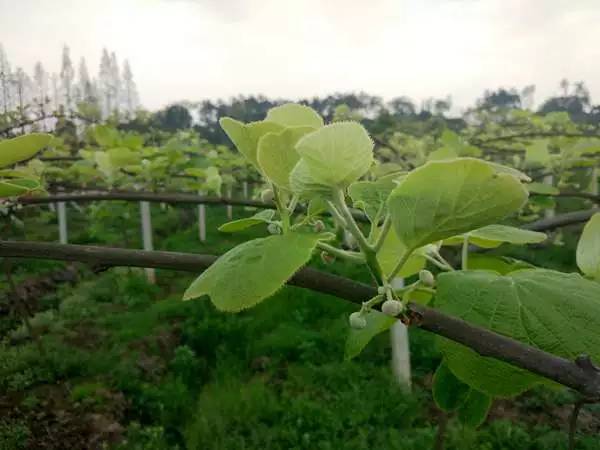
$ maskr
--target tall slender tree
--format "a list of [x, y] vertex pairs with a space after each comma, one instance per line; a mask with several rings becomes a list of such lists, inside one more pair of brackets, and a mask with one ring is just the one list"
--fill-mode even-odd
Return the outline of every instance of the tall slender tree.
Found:
[[34, 76], [33, 74], [34, 87], [32, 100], [38, 109], [39, 116], [45, 116], [45, 107], [48, 101], [48, 75], [43, 66], [41, 62], [38, 61], [34, 67]]
[[74, 91], [73, 89], [75, 74], [72, 62], [70, 56], [70, 52], [69, 47], [65, 45], [63, 48], [61, 70], [60, 75], [61, 85], [61, 89], [64, 100], [65, 111], [68, 113], [73, 111], [74, 107]]
[[129, 62], [129, 61], [125, 59], [123, 67], [123, 102], [127, 118], [131, 117], [139, 105], [139, 97]]
[[12, 108], [10, 82], [12, 75], [10, 65], [6, 53], [2, 44], [0, 43], [0, 102], [1, 111], [6, 115]]
[[112, 113], [114, 99], [111, 78], [111, 59], [106, 48], [104, 48], [102, 54], [100, 65], [98, 80], [99, 82], [99, 87], [101, 102], [102, 117], [107, 117]]

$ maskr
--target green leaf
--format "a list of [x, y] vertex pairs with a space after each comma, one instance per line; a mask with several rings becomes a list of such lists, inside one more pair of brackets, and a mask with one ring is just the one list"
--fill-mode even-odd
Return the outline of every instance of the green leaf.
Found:
[[453, 159], [457, 157], [458, 155], [454, 149], [446, 147], [443, 147], [432, 152], [428, 155], [427, 160], [428, 161], [442, 160]]
[[376, 181], [359, 181], [354, 183], [349, 186], [348, 192], [353, 202], [353, 207], [362, 209], [370, 220], [373, 221], [379, 213], [379, 217], [385, 216], [387, 199], [402, 177], [402, 176], [393, 175], [383, 177]]
[[9, 180], [4, 180], [0, 181], [0, 198], [19, 196], [27, 193], [32, 191], [41, 189], [41, 186], [38, 180], [28, 179], [11, 179]]
[[253, 122], [246, 124], [230, 118], [226, 117], [220, 119], [219, 123], [225, 132], [237, 148], [254, 166], [260, 170], [257, 158], [257, 148], [259, 139], [266, 134], [270, 132], [276, 132], [281, 131], [284, 127], [279, 124], [265, 121]]
[[248, 241], [234, 248], [223, 255], [191, 284], [184, 294], [183, 299], [187, 300], [199, 297], [207, 294], [218, 310], [236, 312], [253, 306], [271, 296], [285, 284], [303, 265], [307, 263], [319, 239], [318, 235], [291, 234], [277, 235]]
[[449, 161], [436, 161], [430, 162], [408, 174], [390, 196], [388, 206], [397, 235], [407, 247], [412, 249], [497, 222], [520, 209], [527, 198], [527, 192], [518, 179], [508, 173], [498, 173], [496, 169], [483, 161], [469, 158], [462, 158]]
[[490, 165], [497, 173], [503, 173], [511, 175], [523, 182], [530, 182], [531, 178], [526, 174], [512, 167], [507, 166], [503, 165], [490, 161], [485, 162]]
[[578, 267], [584, 274], [597, 280], [600, 280], [600, 213], [595, 213], [590, 219], [585, 226], [577, 246], [576, 258]]
[[451, 371], [446, 363], [443, 361], [438, 367], [434, 375], [433, 380], [432, 392], [435, 403], [440, 409], [447, 412], [451, 412], [456, 410], [464, 403], [468, 396], [471, 389], [468, 385], [459, 380]]
[[333, 188], [345, 188], [358, 179], [368, 171], [373, 161], [373, 143], [365, 129], [359, 123], [351, 122], [337, 122], [323, 127], [301, 138], [295, 148], [302, 158], [298, 164], [303, 163], [314, 183]]
[[52, 136], [48, 134], [38, 133], [34, 133], [6, 140], [0, 141], [0, 167], [9, 166], [32, 157], [46, 146], [48, 146], [52, 139]]
[[470, 270], [486, 270], [496, 272], [501, 275], [505, 275], [518, 270], [535, 268], [536, 267], [524, 261], [504, 256], [489, 255], [474, 253], [469, 254], [468, 265]]
[[295, 127], [291, 128], [287, 128], [280, 132], [270, 132], [266, 134], [259, 140], [258, 144], [257, 157], [259, 165], [265, 175], [274, 183], [279, 187], [290, 190], [290, 174], [300, 158], [295, 148], [296, 143], [305, 135], [310, 132], [314, 131], [314, 128], [306, 127]]
[[499, 246], [504, 243], [508, 243], [520, 245], [536, 243], [542, 242], [547, 239], [547, 235], [543, 233], [526, 230], [504, 225], [493, 224], [469, 232], [462, 235], [452, 237], [444, 241], [444, 245], [462, 245], [465, 235], [469, 236], [469, 243], [476, 245], [482, 248], [494, 248]]
[[[581, 354], [589, 354], [595, 361], [600, 361], [600, 336], [597, 332], [600, 327], [600, 285], [575, 274], [566, 274], [550, 270], [531, 269], [517, 271], [504, 276], [485, 271], [468, 271], [439, 274], [435, 302], [436, 307], [446, 313], [520, 341], [542, 350], [571, 360]], [[440, 337], [438, 342], [450, 369], [463, 382], [488, 395], [505, 397], [519, 394], [543, 380], [539, 376], [494, 359], [479, 356], [471, 349]]]
[[543, 183], [536, 182], [532, 182], [526, 185], [530, 193], [544, 194], [553, 195], [557, 195], [560, 191], [555, 187], [551, 185]]
[[469, 427], [476, 428], [483, 424], [487, 416], [492, 403], [492, 398], [484, 393], [481, 392], [474, 389], [471, 389], [466, 399], [459, 408], [457, 412], [457, 415], [461, 423]]
[[548, 148], [549, 140], [538, 140], [526, 148], [526, 152], [525, 161], [527, 165], [534, 166], [543, 166], [549, 163], [551, 158], [550, 153]]
[[314, 217], [320, 215], [328, 210], [328, 206], [325, 200], [319, 197], [316, 197], [309, 201], [307, 212], [308, 216]]
[[[390, 229], [381, 248], [377, 254], [377, 259], [380, 264], [385, 276], [389, 276], [399, 261], [401, 257], [407, 250], [406, 246], [400, 240], [393, 229]], [[426, 260], [422, 253], [417, 252], [413, 252], [400, 271], [397, 276], [404, 278], [408, 277], [417, 273], [426, 267]]]
[[109, 126], [103, 125], [97, 125], [94, 129], [94, 137], [96, 141], [99, 145], [103, 147], [108, 148], [114, 147], [120, 145], [120, 139], [119, 132], [115, 129]]
[[305, 160], [300, 159], [290, 174], [290, 187], [292, 192], [304, 198], [308, 198], [312, 199], [317, 198], [326, 198], [331, 197], [332, 190], [331, 187], [325, 186], [318, 182], [313, 176]]
[[324, 125], [323, 119], [316, 111], [309, 107], [304, 105], [292, 103], [286, 104], [269, 109], [265, 119], [267, 121], [276, 123], [286, 127], [304, 127], [319, 128]]
[[345, 352], [345, 359], [349, 360], [359, 355], [369, 342], [377, 335], [387, 330], [395, 323], [397, 319], [377, 311], [372, 310], [367, 313], [366, 318], [367, 324], [365, 328], [359, 329], [355, 329], [351, 328], [349, 335], [346, 341]]
[[141, 155], [137, 152], [133, 151], [128, 148], [124, 147], [119, 147], [117, 148], [111, 148], [106, 151], [110, 159], [110, 164], [115, 168], [123, 168], [126, 166], [139, 164], [141, 160]]
[[250, 217], [236, 220], [228, 222], [222, 225], [218, 229], [219, 231], [229, 233], [238, 232], [259, 224], [269, 223], [273, 218], [275, 211], [273, 210], [263, 210], [254, 215]]

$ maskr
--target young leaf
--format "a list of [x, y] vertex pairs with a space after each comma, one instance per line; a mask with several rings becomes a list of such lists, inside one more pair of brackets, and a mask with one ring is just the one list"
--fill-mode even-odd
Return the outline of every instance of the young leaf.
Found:
[[219, 120], [220, 125], [239, 151], [256, 167], [260, 170], [257, 158], [257, 148], [259, 139], [266, 134], [270, 132], [276, 132], [281, 131], [284, 127], [279, 124], [265, 121], [253, 122], [246, 124], [230, 118], [226, 117]]
[[279, 187], [290, 190], [290, 174], [300, 158], [295, 148], [296, 143], [305, 135], [310, 132], [314, 131], [314, 128], [306, 127], [295, 127], [291, 128], [287, 128], [280, 132], [270, 132], [266, 134], [259, 140], [258, 144], [257, 157], [259, 165], [265, 175], [274, 183]]
[[324, 125], [322, 117], [313, 109], [304, 105], [292, 103], [286, 104], [269, 109], [265, 119], [267, 121], [277, 123], [285, 127], [304, 127], [319, 128]]
[[27, 193], [33, 190], [40, 189], [40, 185], [39, 181], [30, 179], [12, 179], [0, 181], [0, 198], [19, 196]]
[[462, 158], [449, 161], [436, 161], [430, 162], [408, 174], [390, 196], [388, 204], [394, 227], [400, 239], [410, 248], [415, 248], [500, 221], [520, 208], [527, 199], [527, 191], [514, 176], [499, 172], [484, 161], [468, 158]]
[[[381, 248], [377, 254], [377, 258], [385, 275], [389, 276], [403, 254], [407, 249], [397, 236], [394, 230], [390, 229]], [[417, 252], [413, 252], [400, 271], [397, 276], [405, 278], [415, 274], [425, 268], [426, 260], [422, 253]]]
[[9, 166], [32, 157], [46, 146], [48, 146], [52, 139], [52, 136], [48, 134], [38, 133], [34, 133], [6, 140], [0, 141], [0, 167]]
[[471, 389], [466, 399], [458, 409], [457, 415], [461, 423], [469, 427], [476, 428], [483, 424], [487, 416], [492, 403], [492, 398], [489, 396], [481, 392], [474, 389]]
[[331, 187], [322, 184], [317, 181], [312, 174], [305, 160], [300, 159], [290, 174], [290, 187], [292, 192], [304, 198], [308, 198], [312, 199], [317, 198], [327, 198], [331, 196], [332, 191]]
[[451, 371], [446, 363], [443, 361], [438, 367], [434, 375], [433, 380], [432, 392], [435, 403], [440, 409], [446, 412], [451, 412], [456, 410], [464, 403], [468, 396], [471, 388], [457, 378]]
[[587, 276], [600, 280], [600, 213], [595, 213], [590, 219], [585, 226], [577, 246], [576, 258], [578, 267]]
[[352, 184], [348, 187], [348, 192], [353, 202], [353, 207], [362, 209], [371, 221], [375, 219], [378, 212], [383, 216], [386, 210], [385, 205], [390, 194], [402, 178], [402, 176], [393, 176], [385, 176], [375, 181], [359, 181]]
[[[446, 313], [520, 341], [545, 351], [571, 360], [581, 354], [589, 354], [594, 361], [600, 361], [600, 336], [597, 332], [600, 327], [600, 285], [575, 274], [567, 274], [549, 270], [532, 269], [513, 272], [505, 276], [500, 276], [491, 272], [475, 271], [443, 273], [437, 279], [436, 307]], [[542, 380], [539, 376], [497, 360], [479, 356], [473, 350], [439, 337], [440, 348], [451, 370], [460, 380], [474, 388], [492, 396], [511, 396], [521, 393]]]
[[272, 220], [275, 212], [274, 210], [263, 210], [252, 216], [252, 217], [240, 219], [228, 222], [220, 226], [218, 230], [222, 232], [231, 233], [238, 232], [259, 224], [267, 223]]
[[397, 319], [377, 311], [372, 310], [367, 313], [366, 318], [367, 323], [366, 327], [359, 329], [351, 328], [349, 335], [346, 341], [345, 354], [345, 359], [349, 360], [359, 355], [369, 342], [377, 335], [387, 330], [395, 323]]
[[526, 148], [526, 152], [525, 161], [528, 165], [533, 166], [543, 166], [547, 164], [550, 160], [551, 156], [549, 152], [548, 145], [549, 144], [548, 140], [538, 140]]
[[[520, 245], [536, 243], [540, 243], [547, 239], [547, 235], [543, 233], [526, 230], [504, 225], [493, 224], [465, 233], [470, 237], [468, 242], [483, 248], [494, 248], [499, 246], [504, 243], [508, 243]], [[452, 237], [444, 241], [444, 245], [461, 245], [464, 239], [464, 235]]]
[[319, 239], [318, 235], [291, 234], [277, 235], [248, 241], [234, 248], [223, 255], [191, 284], [184, 294], [183, 300], [187, 300], [199, 297], [207, 294], [218, 310], [236, 312], [253, 306], [272, 295], [308, 261]]
[[468, 265], [470, 270], [486, 270], [496, 272], [501, 275], [505, 275], [511, 272], [524, 269], [532, 269], [536, 267], [524, 261], [523, 261], [509, 257], [474, 253], [471, 253], [469, 257]]
[[544, 183], [535, 182], [527, 183], [527, 187], [530, 193], [544, 194], [553, 195], [559, 194], [560, 191], [555, 187], [551, 185]]
[[322, 127], [306, 135], [297, 143], [296, 148], [301, 157], [301, 161], [305, 166], [315, 183], [334, 188], [345, 188], [368, 171], [373, 161], [373, 143], [364, 127], [354, 122], [339, 122]]

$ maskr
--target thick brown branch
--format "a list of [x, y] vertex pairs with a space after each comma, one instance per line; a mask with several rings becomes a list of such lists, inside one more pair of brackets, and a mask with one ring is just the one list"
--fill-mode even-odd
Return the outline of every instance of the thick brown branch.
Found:
[[25, 205], [44, 204], [66, 201], [84, 202], [109, 200], [134, 201], [144, 201], [175, 204], [227, 204], [237, 206], [248, 206], [260, 208], [273, 208], [275, 205], [254, 200], [219, 197], [201, 196], [192, 194], [178, 193], [160, 193], [146, 192], [124, 191], [95, 191], [97, 192], [73, 193], [61, 193], [51, 194], [47, 196], [33, 197], [22, 197], [18, 199], [18, 202]]
[[529, 132], [483, 138], [471, 138], [470, 142], [475, 145], [480, 146], [490, 142], [507, 141], [523, 139], [531, 139], [549, 137], [583, 138], [600, 138], [600, 134], [596, 131], [590, 132], [571, 132], [552, 131], [548, 132]]
[[[219, 204], [239, 206], [247, 206], [259, 208], [273, 208], [275, 205], [255, 200], [234, 198], [216, 197], [208, 197], [191, 194], [162, 192], [162, 193], [126, 191], [95, 191], [97, 192], [63, 193], [53, 193], [47, 196], [33, 197], [21, 197], [17, 201], [24, 205], [45, 204], [66, 201], [84, 202], [109, 200], [132, 201], [144, 201], [174, 204]], [[538, 231], [550, 230], [564, 226], [585, 222], [596, 212], [600, 212], [598, 208], [584, 210], [558, 215], [554, 217], [540, 220], [523, 225], [523, 228]], [[364, 222], [369, 221], [362, 212], [353, 209], [352, 213], [355, 219]]]
[[[470, 324], [462, 320], [421, 305], [409, 304], [411, 322], [422, 328], [467, 346], [481, 355], [504, 361], [560, 383], [576, 390], [586, 397], [600, 397], [600, 374], [594, 371], [586, 370], [574, 362], [545, 352], [491, 331]], [[186, 271], [196, 273], [203, 271], [216, 260], [216, 256], [157, 251], [147, 251], [47, 243], [0, 241], [0, 256], [73, 261], [79, 261], [99, 265], [144, 267]], [[310, 268], [301, 269], [289, 282], [290, 284], [331, 295], [359, 304], [374, 296], [377, 292], [374, 287], [332, 274], [326, 273]]]
[[557, 215], [558, 216], [542, 219], [525, 225], [521, 227], [527, 229], [534, 231], [546, 231], [551, 230], [565, 226], [582, 223], [590, 219], [591, 216], [600, 211], [600, 207], [587, 210], [583, 210]]

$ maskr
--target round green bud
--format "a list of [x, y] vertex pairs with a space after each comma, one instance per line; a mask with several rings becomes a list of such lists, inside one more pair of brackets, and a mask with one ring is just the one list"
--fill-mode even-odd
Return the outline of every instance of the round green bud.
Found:
[[386, 293], [387, 289], [387, 287], [385, 286], [378, 286], [377, 291], [379, 295], [384, 295]]
[[366, 327], [367, 323], [366, 319], [363, 316], [360, 312], [355, 312], [349, 315], [349, 322], [350, 326], [354, 329], [362, 329]]
[[274, 194], [272, 189], [266, 189], [261, 192], [261, 201], [265, 203], [269, 203], [273, 201], [274, 197]]
[[324, 221], [318, 220], [314, 223], [313, 228], [316, 233], [324, 232], [325, 226], [323, 222]]
[[426, 286], [431, 287], [435, 286], [435, 279], [433, 275], [430, 271], [426, 270], [421, 270], [419, 273], [419, 278], [422, 284]]
[[401, 313], [403, 309], [403, 306], [401, 302], [397, 300], [386, 300], [382, 305], [381, 311], [385, 314], [390, 316], [395, 317]]

